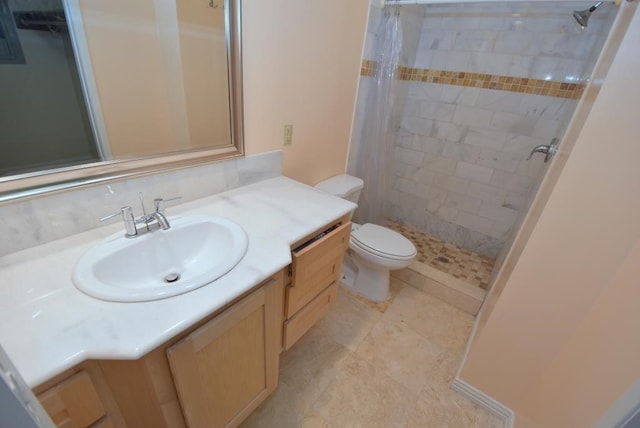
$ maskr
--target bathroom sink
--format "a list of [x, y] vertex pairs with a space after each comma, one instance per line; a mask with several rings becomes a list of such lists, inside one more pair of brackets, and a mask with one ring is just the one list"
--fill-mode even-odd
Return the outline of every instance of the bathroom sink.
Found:
[[96, 245], [81, 257], [74, 268], [73, 281], [77, 288], [89, 295], [103, 300], [123, 302], [135, 302], [161, 299], [185, 293], [206, 285], [228, 273], [244, 256], [248, 247], [248, 236], [241, 227], [228, 219], [194, 215], [170, 218], [171, 229], [160, 230], [130, 239], [124, 237], [122, 232], [112, 236]]

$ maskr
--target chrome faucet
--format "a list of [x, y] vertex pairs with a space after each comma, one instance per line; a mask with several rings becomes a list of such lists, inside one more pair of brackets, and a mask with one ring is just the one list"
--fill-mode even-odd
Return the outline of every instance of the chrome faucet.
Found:
[[155, 221], [160, 229], [165, 230], [169, 229], [171, 227], [167, 219], [164, 214], [156, 211], [144, 217], [148, 229], [151, 222]]
[[[124, 221], [126, 230], [125, 235], [126, 238], [134, 238], [159, 229], [164, 230], [170, 229], [170, 224], [164, 213], [164, 207], [162, 203], [179, 199], [182, 197], [176, 197], [168, 199], [156, 198], [154, 202], [155, 211], [150, 214], [146, 214], [144, 203], [142, 201], [142, 194], [140, 194], [140, 200], [142, 204], [143, 215], [137, 219], [134, 218], [133, 209], [129, 206], [123, 206], [119, 211], [115, 213], [100, 219], [100, 221], [105, 221], [121, 215]], [[137, 225], [145, 225], [140, 227]]]

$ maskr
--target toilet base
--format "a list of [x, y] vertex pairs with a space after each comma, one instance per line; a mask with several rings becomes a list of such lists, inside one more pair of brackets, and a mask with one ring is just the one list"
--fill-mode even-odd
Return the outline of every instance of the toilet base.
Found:
[[388, 299], [390, 286], [390, 271], [371, 268], [370, 266], [364, 266], [360, 264], [355, 260], [350, 251], [346, 252], [342, 269], [341, 283], [345, 288], [370, 300], [376, 302], [382, 302]]

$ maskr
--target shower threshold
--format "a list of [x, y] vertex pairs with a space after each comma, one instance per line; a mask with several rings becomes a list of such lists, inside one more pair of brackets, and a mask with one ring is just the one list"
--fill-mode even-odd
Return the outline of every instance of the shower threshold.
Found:
[[495, 261], [493, 258], [480, 255], [469, 250], [431, 237], [404, 225], [389, 221], [388, 226], [397, 231], [412, 241], [418, 250], [418, 255], [413, 263], [407, 268], [400, 270], [392, 271], [392, 276], [406, 283], [446, 302], [469, 314], [476, 315], [484, 299]]

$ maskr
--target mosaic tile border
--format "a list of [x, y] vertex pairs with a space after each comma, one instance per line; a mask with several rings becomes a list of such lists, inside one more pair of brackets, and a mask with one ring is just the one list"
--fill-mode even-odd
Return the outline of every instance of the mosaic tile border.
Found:
[[[549, 96], [576, 100], [581, 98], [586, 85], [573, 83], [549, 81], [544, 80], [466, 72], [458, 72], [430, 69], [424, 69], [405, 67], [399, 67], [397, 71], [397, 79], [399, 80], [446, 84], [458, 86], [483, 88], [530, 94]], [[368, 60], [363, 60], [361, 68], [361, 76], [373, 77], [376, 70], [376, 62]]]

